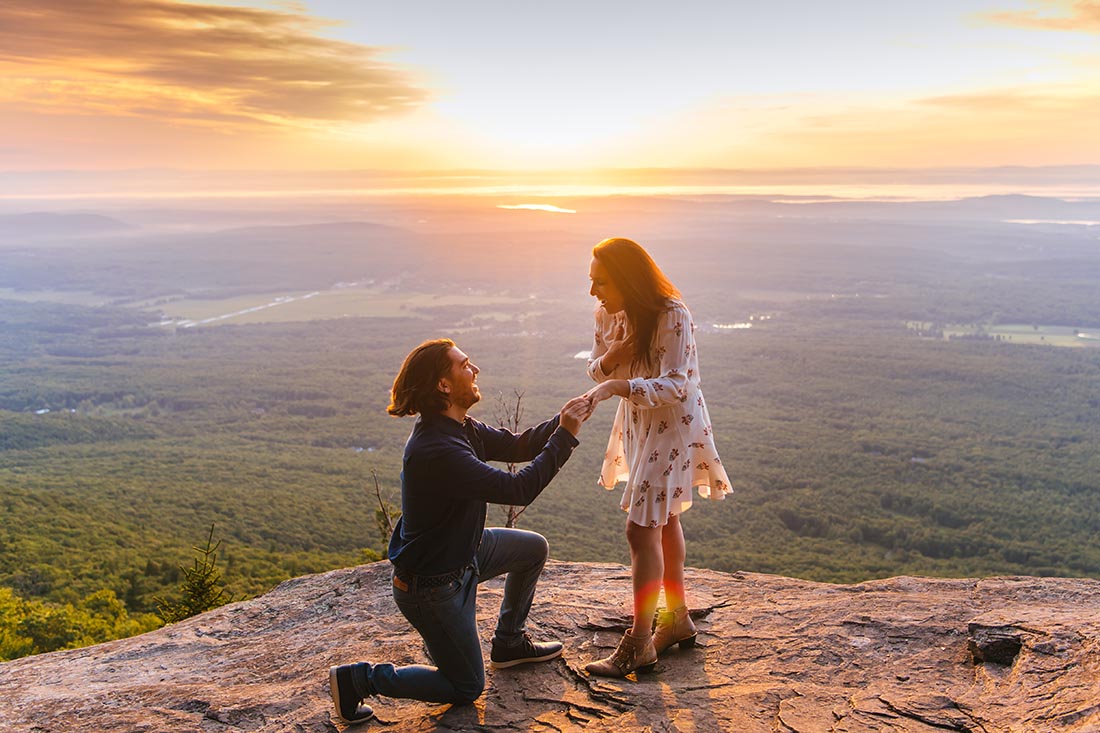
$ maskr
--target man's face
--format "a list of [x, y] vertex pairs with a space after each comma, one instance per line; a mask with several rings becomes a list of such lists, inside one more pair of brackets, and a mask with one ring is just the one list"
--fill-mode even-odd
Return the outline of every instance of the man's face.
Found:
[[465, 410], [470, 408], [480, 400], [480, 392], [475, 380], [480, 369], [470, 361], [466, 354], [456, 347], [452, 347], [449, 351], [451, 362], [450, 372], [440, 380], [440, 389], [446, 394], [451, 404]]

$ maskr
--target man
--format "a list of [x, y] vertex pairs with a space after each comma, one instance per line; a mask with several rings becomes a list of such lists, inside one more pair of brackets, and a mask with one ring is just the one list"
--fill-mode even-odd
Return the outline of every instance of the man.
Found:
[[[533, 643], [524, 629], [538, 580], [549, 551], [542, 535], [517, 529], [485, 528], [487, 503], [527, 506], [551, 481], [578, 443], [576, 436], [590, 409], [585, 397], [572, 398], [555, 417], [518, 435], [488, 426], [467, 416], [467, 411], [479, 401], [478, 368], [449, 338], [422, 343], [407, 356], [393, 384], [389, 414], [397, 416], [419, 415], [405, 448], [402, 475], [402, 515], [390, 540], [389, 557], [393, 565], [393, 597], [400, 610], [422, 637], [435, 666], [358, 663], [330, 668], [331, 693], [339, 718], [348, 723], [371, 718], [373, 710], [361, 701], [374, 694], [462, 705], [474, 701], [484, 690], [485, 674], [475, 616], [477, 583], [508, 573], [489, 660], [494, 669], [550, 660], [562, 654], [560, 642]], [[515, 474], [489, 466], [488, 460], [531, 463]]]

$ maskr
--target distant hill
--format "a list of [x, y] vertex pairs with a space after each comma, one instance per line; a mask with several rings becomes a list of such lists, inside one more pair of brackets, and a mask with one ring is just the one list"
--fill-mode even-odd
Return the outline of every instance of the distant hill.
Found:
[[1100, 221], [1100, 200], [1075, 200], [1014, 194], [1010, 195], [995, 195], [938, 201], [869, 201], [834, 199], [822, 200], [801, 200], [791, 197], [770, 200], [750, 199], [738, 199], [723, 204], [731, 213], [735, 212], [743, 216], [759, 216], [814, 219], [826, 218], [939, 222], [949, 221], [994, 222], [1025, 220], [1066, 221]]
[[1100, 221], [1100, 201], [1092, 200], [1077, 201], [1055, 198], [1013, 194], [1009, 195], [994, 195], [939, 202], [914, 202], [907, 205], [915, 212], [939, 219], [977, 219], [989, 221], [1035, 220], [1068, 221]]
[[133, 226], [125, 222], [107, 216], [95, 214], [64, 214], [44, 212], [22, 214], [0, 215], [0, 242], [12, 242], [17, 243], [21, 241], [91, 236], [134, 230]]

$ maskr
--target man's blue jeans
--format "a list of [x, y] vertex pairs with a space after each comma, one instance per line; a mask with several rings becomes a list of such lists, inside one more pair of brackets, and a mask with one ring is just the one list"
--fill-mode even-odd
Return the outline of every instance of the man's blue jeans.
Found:
[[485, 672], [476, 620], [477, 584], [507, 572], [504, 593], [493, 641], [506, 646], [521, 641], [537, 583], [548, 555], [546, 539], [537, 533], [516, 529], [494, 528], [485, 530], [473, 565], [459, 579], [440, 587], [403, 591], [395, 585], [393, 589], [394, 600], [405, 617], [421, 635], [435, 666], [415, 665], [396, 667], [392, 664], [357, 665], [355, 673], [366, 677], [369, 685], [362, 688], [386, 696], [444, 703], [468, 704], [481, 695], [485, 684]]

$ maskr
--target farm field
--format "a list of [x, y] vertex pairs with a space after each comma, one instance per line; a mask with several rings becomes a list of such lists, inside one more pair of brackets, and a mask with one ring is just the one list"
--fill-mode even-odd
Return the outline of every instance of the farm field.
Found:
[[1045, 325], [1001, 324], [986, 327], [966, 326], [949, 326], [944, 328], [944, 338], [986, 337], [1014, 344], [1043, 345], [1062, 347], [1100, 347], [1100, 327], [1089, 328]]
[[477, 316], [487, 318], [512, 318], [510, 314], [491, 309], [502, 306], [514, 307], [526, 303], [528, 299], [499, 296], [463, 294], [449, 295], [404, 292], [383, 288], [344, 287], [322, 291], [256, 294], [223, 299], [209, 300], [189, 298], [177, 300], [158, 306], [166, 325], [185, 327], [232, 324], [237, 325], [263, 323], [298, 322], [339, 318], [376, 318], [421, 317], [424, 309], [454, 307], [478, 309]]

